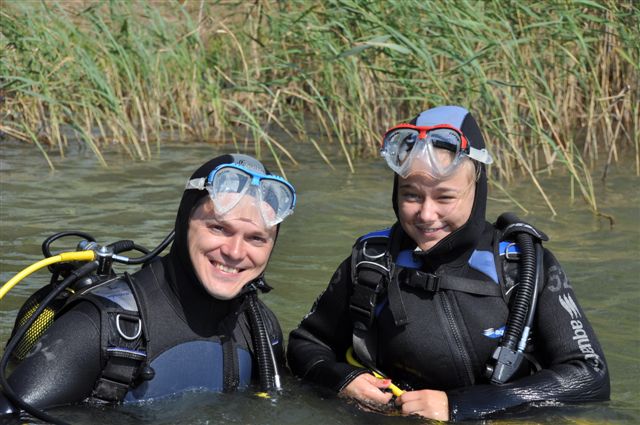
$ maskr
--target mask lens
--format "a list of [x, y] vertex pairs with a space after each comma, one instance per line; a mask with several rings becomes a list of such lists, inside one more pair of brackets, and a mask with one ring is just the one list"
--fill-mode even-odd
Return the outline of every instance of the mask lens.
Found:
[[251, 176], [243, 171], [231, 167], [227, 168], [223, 168], [217, 171], [211, 184], [208, 188], [212, 199], [216, 208], [216, 212], [222, 215], [226, 213], [237, 205], [251, 184]]
[[295, 189], [285, 180], [277, 176], [269, 175], [254, 171], [235, 164], [225, 164], [212, 171], [207, 178], [196, 178], [188, 181], [185, 189], [207, 190], [213, 203], [216, 215], [224, 215], [242, 203], [242, 207], [249, 206], [255, 211], [249, 214], [257, 213], [261, 216], [268, 228], [279, 223], [292, 213], [296, 203]]
[[[409, 128], [401, 127], [390, 130], [385, 136], [381, 153], [385, 158], [390, 168], [395, 172], [405, 178], [414, 173], [422, 173], [437, 179], [446, 178], [455, 171], [463, 155], [461, 134], [453, 128], [437, 127], [415, 127]], [[427, 134], [424, 139], [420, 139], [421, 131]]]
[[280, 222], [293, 212], [293, 194], [287, 185], [277, 180], [269, 178], [260, 180], [261, 210], [264, 219], [267, 225], [271, 226]]
[[427, 134], [427, 141], [431, 143], [434, 147], [449, 150], [456, 156], [460, 154], [462, 142], [460, 135], [458, 132], [452, 129], [444, 128], [431, 129]]
[[397, 129], [388, 133], [385, 137], [383, 144], [382, 154], [386, 159], [388, 164], [394, 171], [399, 172], [405, 166], [406, 166], [410, 158], [410, 155], [417, 142], [419, 133], [415, 130], [411, 129]]
[[430, 165], [431, 173], [435, 178], [445, 178], [451, 175], [455, 170], [460, 162], [462, 153], [461, 150], [462, 141], [459, 133], [452, 129], [444, 128], [438, 128], [432, 130], [427, 133], [427, 143], [428, 161]]

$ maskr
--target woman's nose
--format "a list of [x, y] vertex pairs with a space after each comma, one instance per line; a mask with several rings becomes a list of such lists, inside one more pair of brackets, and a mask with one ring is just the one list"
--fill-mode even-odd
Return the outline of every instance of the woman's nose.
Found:
[[439, 217], [439, 208], [438, 203], [433, 200], [426, 197], [422, 203], [420, 209], [419, 214], [421, 221], [426, 222], [431, 222], [437, 220]]

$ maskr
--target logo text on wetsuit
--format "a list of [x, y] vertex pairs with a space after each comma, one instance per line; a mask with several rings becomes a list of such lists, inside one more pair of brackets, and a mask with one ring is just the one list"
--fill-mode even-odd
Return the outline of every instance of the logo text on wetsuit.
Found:
[[574, 335], [572, 339], [576, 341], [581, 352], [585, 354], [585, 360], [591, 359], [595, 359], [599, 360], [599, 355], [595, 353], [587, 334], [583, 327], [582, 323], [579, 319], [581, 318], [581, 314], [577, 306], [572, 298], [569, 294], [559, 295], [559, 301], [561, 305], [569, 314], [571, 318], [570, 324], [573, 330]]

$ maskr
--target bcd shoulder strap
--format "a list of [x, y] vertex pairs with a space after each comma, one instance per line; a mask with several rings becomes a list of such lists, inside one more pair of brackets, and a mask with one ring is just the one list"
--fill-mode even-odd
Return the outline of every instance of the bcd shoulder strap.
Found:
[[101, 351], [103, 367], [101, 374], [94, 387], [91, 398], [98, 402], [117, 402], [122, 401], [138, 376], [147, 357], [143, 323], [136, 298], [130, 282], [129, 274], [122, 277], [116, 277], [92, 286], [79, 294], [70, 301], [81, 300], [88, 301], [94, 304], [100, 312], [101, 318]]
[[376, 339], [376, 332], [371, 332], [376, 313], [376, 307], [384, 296], [387, 287], [392, 273], [392, 266], [388, 252], [390, 229], [386, 229], [381, 231], [368, 234], [360, 238], [353, 247], [351, 259], [351, 268], [353, 287], [353, 293], [350, 299], [350, 312], [353, 323], [353, 343], [354, 351], [364, 364], [375, 365]]

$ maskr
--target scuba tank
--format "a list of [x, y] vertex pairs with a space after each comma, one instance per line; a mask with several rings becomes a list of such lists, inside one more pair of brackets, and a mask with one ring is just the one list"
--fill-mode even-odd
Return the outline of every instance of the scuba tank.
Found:
[[[18, 312], [13, 329], [0, 362], [0, 382], [4, 394], [14, 405], [35, 417], [48, 422], [60, 424], [62, 422], [25, 402], [13, 391], [7, 380], [5, 372], [10, 360], [21, 361], [55, 319], [57, 314], [61, 311], [75, 292], [103, 282], [116, 276], [112, 268], [113, 262], [125, 264], [145, 264], [153, 259], [171, 243], [174, 237], [173, 231], [151, 252], [129, 240], [120, 241], [104, 246], [98, 245], [93, 237], [87, 233], [76, 231], [65, 231], [53, 235], [43, 241], [42, 250], [45, 258], [21, 271], [0, 288], [0, 299], [19, 282], [32, 273], [45, 267], [52, 273], [50, 282], [30, 296]], [[70, 236], [83, 237], [75, 252], [64, 252], [54, 256], [51, 251], [51, 244], [58, 239]], [[143, 255], [134, 259], [119, 254], [133, 250], [141, 251]]]
[[[42, 245], [42, 250], [45, 260], [56, 257], [51, 253], [51, 244], [64, 237], [75, 236], [83, 238], [77, 245], [77, 252], [66, 253], [74, 261], [62, 261], [47, 265], [51, 275], [50, 282], [30, 296], [20, 309], [17, 315], [9, 342], [13, 339], [16, 334], [36, 312], [41, 305], [41, 310], [16, 344], [15, 349], [9, 352], [13, 360], [21, 361], [54, 320], [58, 312], [62, 309], [73, 294], [83, 289], [116, 276], [112, 268], [113, 261], [128, 264], [138, 264], [145, 263], [156, 257], [173, 239], [173, 232], [152, 252], [143, 247], [136, 245], [133, 241], [123, 240], [104, 246], [98, 245], [93, 237], [86, 233], [78, 231], [66, 231], [57, 233], [45, 239]], [[94, 252], [94, 259], [97, 263], [94, 270], [81, 276], [77, 275], [77, 271], [82, 265], [81, 261], [75, 260], [81, 252], [86, 252], [90, 258]], [[137, 258], [123, 257], [119, 253], [134, 250], [142, 252], [144, 256]], [[62, 287], [62, 282], [71, 276], [77, 277], [67, 284]], [[55, 291], [56, 295], [45, 303], [43, 301]]]

